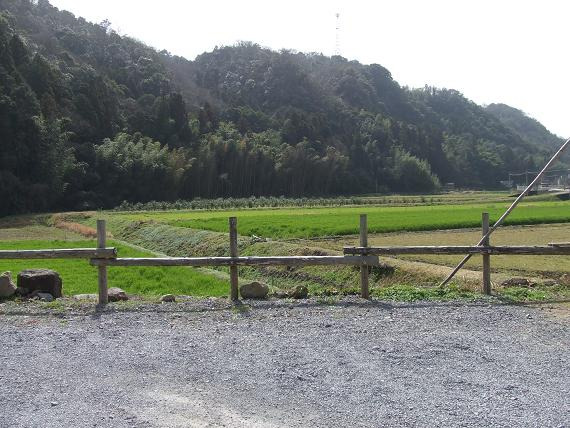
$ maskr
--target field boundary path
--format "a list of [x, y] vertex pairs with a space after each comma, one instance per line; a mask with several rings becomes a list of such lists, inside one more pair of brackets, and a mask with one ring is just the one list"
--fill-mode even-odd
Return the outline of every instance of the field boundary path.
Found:
[[321, 427], [432, 426], [553, 427], [568, 426], [570, 413], [567, 351], [570, 345], [570, 320], [548, 305], [524, 306], [463, 302], [406, 304], [364, 300], [354, 297], [327, 304], [312, 299], [293, 302], [274, 300], [231, 305], [227, 299], [196, 299], [177, 304], [123, 306], [111, 303], [103, 312], [96, 312], [91, 305], [55, 311], [40, 303], [0, 304], [0, 359], [3, 379], [0, 385], [0, 426], [49, 428], [69, 426], [126, 427]]

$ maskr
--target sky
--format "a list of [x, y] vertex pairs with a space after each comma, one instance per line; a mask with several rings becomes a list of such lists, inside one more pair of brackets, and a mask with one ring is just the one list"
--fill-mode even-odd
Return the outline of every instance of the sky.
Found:
[[217, 46], [231, 45], [238, 41], [251, 41], [273, 49], [289, 49], [333, 55], [337, 46], [336, 13], [340, 15], [338, 37], [340, 54], [350, 60], [357, 60], [365, 64], [378, 63], [389, 69], [397, 82], [411, 87], [435, 86], [456, 89], [479, 104], [504, 103], [520, 109], [541, 122], [551, 131], [564, 138], [570, 137], [570, 57], [568, 53], [570, 34], [565, 27], [570, 13], [570, 2], [565, 0], [375, 0], [306, 0], [270, 1], [266, 0], [214, 1], [164, 0], [49, 0], [53, 5], [93, 22], [110, 21], [111, 27], [121, 34], [131, 36], [152, 46], [190, 59]]

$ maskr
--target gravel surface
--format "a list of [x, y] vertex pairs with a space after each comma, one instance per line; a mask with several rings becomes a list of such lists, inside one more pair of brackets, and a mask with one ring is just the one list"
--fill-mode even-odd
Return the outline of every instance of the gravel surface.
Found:
[[261, 302], [232, 309], [224, 299], [210, 299], [171, 304], [145, 305], [120, 312], [114, 304], [101, 314], [87, 308], [60, 311], [48, 310], [40, 304], [0, 305], [0, 427], [316, 427], [439, 426], [570, 427], [570, 401], [568, 348], [570, 344], [569, 319], [540, 308], [494, 304], [439, 303], [399, 304], [362, 301], [354, 297], [327, 306], [316, 301], [286, 302]]

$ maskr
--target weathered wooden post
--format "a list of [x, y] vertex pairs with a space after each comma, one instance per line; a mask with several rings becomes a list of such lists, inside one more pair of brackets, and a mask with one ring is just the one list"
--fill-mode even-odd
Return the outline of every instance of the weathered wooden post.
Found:
[[[483, 273], [482, 292], [487, 295], [491, 295], [491, 283], [490, 260], [490, 254], [482, 254], [483, 264]], [[489, 231], [489, 214], [483, 211], [482, 216], [482, 236], [486, 236]], [[488, 246], [490, 245], [490, 239], [488, 235], [481, 245]]]
[[[230, 249], [230, 257], [238, 257], [237, 227], [237, 217], [230, 217], [229, 220]], [[230, 266], [230, 270], [231, 300], [235, 301], [239, 299], [238, 280], [238, 269], [237, 265]]]
[[[104, 265], [99, 265], [98, 268], [98, 281], [99, 303], [100, 305], [104, 305], [108, 303], [108, 290], [107, 267]], [[102, 249], [106, 248], [106, 224], [105, 220], [97, 220], [97, 248]]]
[[[369, 298], [369, 276], [368, 265], [363, 264], [360, 268], [361, 290], [361, 297], [367, 299]], [[362, 213], [360, 216], [360, 247], [368, 247], [368, 238], [367, 215]], [[367, 253], [363, 253], [363, 257], [367, 255]]]

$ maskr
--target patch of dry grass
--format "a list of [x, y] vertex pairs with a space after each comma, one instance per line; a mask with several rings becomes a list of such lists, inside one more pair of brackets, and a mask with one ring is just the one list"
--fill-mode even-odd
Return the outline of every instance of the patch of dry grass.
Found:
[[42, 225], [29, 225], [31, 226], [0, 228], [0, 241], [17, 240], [43, 240], [47, 239], [51, 240], [70, 241], [74, 241], [84, 239], [82, 235], [68, 230], [55, 228]]
[[[89, 226], [70, 220], [65, 213], [60, 213], [58, 214], [54, 214], [51, 219], [54, 227], [71, 232], [72, 232], [87, 238], [95, 238], [97, 235], [97, 230]], [[86, 219], [91, 217], [91, 213], [75, 213], [72, 215], [76, 218]]]
[[[374, 246], [405, 245], [475, 245], [481, 237], [481, 231], [476, 229], [462, 229], [460, 230], [444, 230], [424, 232], [413, 232], [378, 234], [369, 234], [369, 245]], [[566, 256], [494, 256], [490, 259], [493, 273], [502, 273], [506, 276], [518, 274], [525, 275], [535, 275], [549, 277], [555, 277], [559, 274], [570, 272], [570, 258]], [[498, 245], [526, 245], [546, 244], [550, 242], [570, 242], [570, 224], [551, 224], [551, 225], [511, 226], [498, 229], [491, 237], [491, 243]], [[407, 269], [421, 269], [432, 273], [436, 276], [445, 276], [463, 257], [453, 255], [411, 255], [394, 258], [382, 258], [392, 264]], [[459, 274], [465, 280], [479, 280], [482, 258], [474, 255]], [[343, 246], [358, 245], [358, 236], [348, 236], [332, 240], [328, 239], [321, 241], [317, 240], [319, 246], [338, 249]], [[312, 244], [316, 244], [315, 240], [311, 240]], [[497, 277], [492, 278], [498, 281]]]

